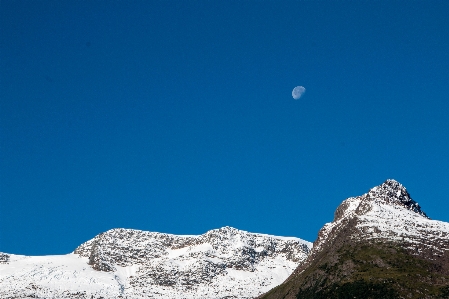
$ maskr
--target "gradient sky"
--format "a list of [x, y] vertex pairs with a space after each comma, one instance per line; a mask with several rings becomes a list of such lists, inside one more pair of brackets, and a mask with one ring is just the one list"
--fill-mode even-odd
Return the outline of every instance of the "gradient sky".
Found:
[[[360, 195], [391, 177], [401, 182], [432, 219], [449, 220], [449, 1], [182, 1], [16, 1], [0, 0], [0, 251], [28, 255], [59, 254], [71, 252], [80, 244], [109, 229], [121, 227], [177, 234], [198, 234], [227, 225], [247, 231], [298, 237], [314, 242], [320, 228], [332, 219], [336, 207], [347, 197]], [[308, 91], [298, 100], [292, 99], [291, 92], [296, 85], [303, 85]]]

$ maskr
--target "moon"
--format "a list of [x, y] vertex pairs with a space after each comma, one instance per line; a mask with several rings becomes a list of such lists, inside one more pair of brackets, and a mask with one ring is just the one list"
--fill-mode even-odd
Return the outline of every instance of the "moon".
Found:
[[292, 94], [293, 99], [297, 100], [305, 93], [306, 89], [302, 86], [297, 86], [293, 89]]

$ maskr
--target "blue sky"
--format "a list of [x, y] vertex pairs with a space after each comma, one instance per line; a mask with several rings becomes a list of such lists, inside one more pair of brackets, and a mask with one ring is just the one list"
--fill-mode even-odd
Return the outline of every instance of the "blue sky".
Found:
[[[335, 208], [347, 197], [360, 195], [389, 178], [394, 178], [403, 184], [431, 218], [449, 222], [449, 26], [447, 1], [229, 1], [221, 3], [214, 1], [0, 1], [0, 251], [28, 255], [59, 254], [71, 252], [81, 243], [108, 229], [120, 227], [179, 234], [198, 234], [227, 225], [253, 232], [299, 237], [313, 242], [323, 224], [332, 220]], [[292, 99], [291, 92], [296, 85], [303, 85], [307, 92], [298, 100]]]

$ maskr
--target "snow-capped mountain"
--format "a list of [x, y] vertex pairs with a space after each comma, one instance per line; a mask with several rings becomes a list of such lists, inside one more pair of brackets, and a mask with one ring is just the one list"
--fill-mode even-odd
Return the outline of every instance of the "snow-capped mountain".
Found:
[[333, 221], [324, 225], [320, 231], [309, 256], [293, 273], [286, 281], [260, 298], [416, 298], [449, 298], [449, 223], [429, 219], [417, 202], [412, 199], [404, 186], [394, 180], [388, 180], [379, 186], [373, 188], [367, 193], [361, 196], [349, 198], [342, 202], [335, 212]]
[[223, 227], [198, 236], [181, 236], [127, 229], [114, 229], [101, 234], [81, 245], [72, 254], [56, 256], [22, 256], [7, 254], [0, 254], [0, 298], [196, 298], [253, 298], [279, 284], [287, 278], [292, 272], [308, 255], [311, 249], [311, 243], [297, 238], [289, 237], [280, 237], [246, 232], [229, 227]]
[[253, 298], [260, 295], [260, 298], [449, 298], [449, 223], [431, 220], [400, 183], [393, 180], [388, 180], [379, 186], [373, 188], [363, 195], [349, 198], [342, 202], [335, 212], [333, 221], [324, 225], [313, 245], [298, 238], [289, 238], [250, 233], [227, 227], [210, 231], [200, 236], [182, 236], [126, 229], [114, 229], [101, 234], [79, 246], [73, 253], [67, 255], [31, 257], [0, 253], [0, 298]]
[[445, 254], [449, 249], [449, 223], [430, 219], [421, 209], [418, 203], [413, 200], [403, 185], [394, 180], [387, 180], [386, 182], [369, 190], [369, 192], [361, 196], [348, 198], [338, 207], [335, 213], [333, 222], [327, 224], [320, 230], [314, 251], [318, 252], [323, 246], [333, 244], [334, 239], [338, 236], [338, 232], [353, 224], [354, 229], [348, 237], [354, 240], [395, 241], [414, 254], [424, 255], [435, 259]]

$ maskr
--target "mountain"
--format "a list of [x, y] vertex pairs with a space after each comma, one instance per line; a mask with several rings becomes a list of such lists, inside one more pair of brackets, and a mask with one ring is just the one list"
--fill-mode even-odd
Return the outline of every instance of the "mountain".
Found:
[[325, 225], [320, 231], [309, 256], [289, 277], [285, 282], [260, 297], [264, 299], [291, 298], [385, 298], [449, 298], [449, 223], [429, 219], [403, 186], [395, 180], [388, 180], [379, 186], [373, 188], [367, 193], [361, 196], [349, 198], [342, 202], [336, 211], [332, 222]]
[[81, 245], [71, 254], [55, 256], [23, 256], [0, 253], [0, 298], [253, 298], [283, 282], [308, 255], [311, 249], [311, 243], [297, 238], [280, 237], [246, 232], [229, 227], [223, 227], [198, 236], [181, 236], [127, 229], [114, 229], [101, 234]]
[[305, 298], [309, 299], [338, 298], [449, 298], [449, 223], [431, 220], [400, 183], [393, 180], [388, 180], [363, 195], [349, 198], [342, 202], [335, 212], [333, 221], [324, 225], [313, 244], [299, 239], [256, 234], [226, 227], [210, 231], [198, 236], [181, 236], [127, 229], [114, 229], [101, 234], [81, 245], [71, 254], [55, 256], [21, 256], [12, 254], [0, 253], [0, 298], [214, 298], [257, 298], [272, 299]]

